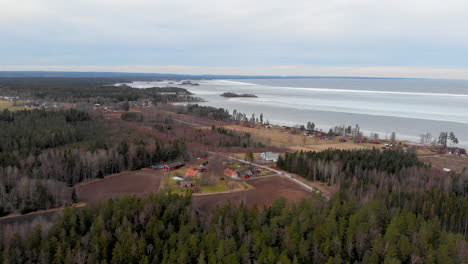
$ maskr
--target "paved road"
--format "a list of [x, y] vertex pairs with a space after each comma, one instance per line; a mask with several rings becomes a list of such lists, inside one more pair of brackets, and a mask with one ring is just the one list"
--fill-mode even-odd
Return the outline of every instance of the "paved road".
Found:
[[308, 190], [312, 192], [320, 193], [320, 194], [329, 201], [330, 197], [321, 192], [317, 189], [297, 179], [295, 175], [283, 171], [277, 170], [267, 166], [258, 164], [257, 163], [249, 162], [245, 160], [231, 156], [228, 156], [217, 153], [211, 153], [217, 155], [215, 154], [220, 155], [226, 158], [235, 160], [244, 163], [251, 164], [258, 167], [274, 172], [280, 175], [284, 176], [288, 179], [302, 186]]

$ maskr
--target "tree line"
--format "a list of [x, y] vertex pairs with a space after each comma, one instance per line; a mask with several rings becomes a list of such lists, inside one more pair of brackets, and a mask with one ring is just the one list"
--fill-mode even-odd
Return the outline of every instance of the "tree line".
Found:
[[143, 89], [133, 88], [125, 84], [113, 85], [117, 83], [129, 82], [132, 81], [124, 78], [93, 78], [85, 77], [81, 78], [65, 77], [44, 77], [40, 78], [32, 77], [17, 78], [13, 77], [4, 77], [0, 79], [0, 88], [3, 94], [2, 95], [18, 96], [21, 98], [28, 98], [39, 101], [47, 101], [72, 103], [87, 102], [103, 104], [107, 104], [131, 101], [136, 101], [140, 99], [148, 99], [152, 100], [154, 104], [171, 102], [186, 101], [200, 101], [200, 99], [194, 96], [187, 90], [183, 88], [173, 87], [155, 87]]
[[[142, 122], [137, 123], [118, 120], [102, 120], [76, 110], [55, 111], [37, 110], [27, 110], [14, 112], [6, 111], [0, 113], [0, 123], [4, 129], [0, 131], [0, 199], [0, 215], [4, 215], [17, 211], [24, 213], [37, 210], [58, 207], [72, 202], [73, 186], [82, 182], [127, 170], [136, 170], [154, 164], [175, 160], [183, 160], [187, 161], [206, 154], [210, 150], [232, 151], [237, 149], [244, 150], [266, 147], [246, 133], [240, 134], [217, 128], [213, 130], [197, 129], [176, 124], [169, 116], [162, 117], [149, 124]], [[148, 130], [147, 125], [157, 129]], [[136, 121], [142, 121], [142, 115]], [[124, 114], [123, 119], [128, 119]]]
[[200, 263], [259, 263], [299, 264], [304, 263], [465, 263], [466, 243], [462, 235], [444, 231], [441, 227], [441, 222], [436, 218], [427, 218], [406, 210], [395, 210], [378, 198], [361, 206], [356, 200], [343, 199], [339, 194], [328, 202], [316, 197], [291, 205], [283, 199], [277, 200], [272, 206], [261, 209], [247, 207], [241, 203], [237, 208], [229, 204], [214, 210], [209, 218], [200, 218], [192, 206], [190, 197], [171, 194], [158, 194], [140, 198], [126, 197], [116, 200], [109, 200], [97, 207], [69, 208], [50, 227], [37, 225], [31, 232], [18, 233], [9, 227], [0, 228], [0, 263]]
[[287, 153], [284, 157], [280, 157], [277, 163], [278, 167], [291, 172], [296, 173], [310, 180], [324, 182], [330, 185], [336, 184], [346, 199], [355, 199], [364, 204], [375, 199], [382, 199], [389, 207], [401, 210], [405, 209], [428, 218], [437, 218], [441, 223], [443, 230], [460, 233], [468, 238], [468, 197], [456, 191], [458, 187], [454, 181], [456, 177], [446, 174], [419, 161], [415, 154], [396, 150], [334, 150], [330, 149], [322, 152], [301, 152]]

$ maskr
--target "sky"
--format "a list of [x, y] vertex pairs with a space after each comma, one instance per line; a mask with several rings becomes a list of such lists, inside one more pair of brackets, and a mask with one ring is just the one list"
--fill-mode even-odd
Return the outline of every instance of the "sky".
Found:
[[468, 1], [464, 0], [320, 0], [255, 0], [86, 0], [74, 1], [52, 0], [0, 0], [0, 70], [112, 71], [196, 74], [289, 75], [331, 76], [411, 77], [468, 79]]

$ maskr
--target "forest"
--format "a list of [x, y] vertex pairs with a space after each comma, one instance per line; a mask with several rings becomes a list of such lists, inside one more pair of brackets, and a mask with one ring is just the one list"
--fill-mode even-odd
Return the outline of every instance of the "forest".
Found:
[[48, 101], [68, 103], [88, 102], [104, 104], [105, 103], [116, 103], [128, 101], [136, 101], [140, 99], [151, 99], [155, 104], [160, 103], [183, 101], [199, 101], [200, 99], [193, 96], [190, 92], [183, 88], [173, 87], [156, 87], [144, 89], [133, 88], [125, 84], [113, 85], [117, 83], [130, 82], [130, 80], [119, 78], [97, 78], [83, 77], [79, 78], [57, 77], [45, 77], [41, 78], [33, 77], [16, 78], [12, 77], [0, 78], [0, 88], [6, 96], [17, 96], [21, 98], [33, 98], [37, 101]]
[[[262, 148], [266, 147], [247, 134], [227, 133], [215, 130], [201, 130], [176, 124], [169, 116], [163, 116], [159, 119], [153, 118], [152, 123], [143, 122], [143, 116], [137, 112], [127, 112], [121, 115], [123, 120], [104, 120], [86, 113], [75, 110], [62, 110], [58, 111], [40, 110], [7, 111], [0, 112], [0, 195], [0, 217], [16, 211], [23, 213], [62, 206], [72, 203], [73, 186], [81, 182], [128, 170], [136, 170], [154, 164], [180, 159], [188, 161], [202, 155], [211, 150], [235, 151], [241, 149]], [[145, 126], [153, 127], [157, 129], [149, 133]]]
[[310, 180], [326, 182], [328, 184], [337, 184], [343, 195], [347, 199], [354, 199], [364, 204], [375, 199], [381, 199], [388, 207], [400, 210], [407, 210], [428, 219], [437, 218], [443, 230], [459, 233], [468, 239], [468, 197], [456, 193], [454, 184], [455, 176], [446, 174], [419, 161], [415, 154], [396, 150], [390, 150], [380, 151], [375, 149], [361, 150], [334, 150], [330, 149], [322, 152], [300, 152], [288, 153], [283, 157], [278, 158], [277, 166], [288, 171], [296, 173]]
[[[129, 196], [102, 202], [99, 206], [67, 207], [56, 220], [24, 229], [8, 225], [0, 225], [0, 263], [301, 263], [466, 263], [468, 248], [468, 198], [456, 190], [457, 175], [443, 173], [427, 164], [420, 162], [415, 154], [397, 150], [330, 150], [319, 152], [293, 152], [280, 156], [276, 166], [312, 181], [319, 181], [340, 189], [328, 200], [316, 194], [294, 205], [281, 198], [272, 205], [261, 208], [227, 204], [203, 215], [193, 206], [190, 193], [180, 196], [165, 191], [139, 198]], [[80, 199], [75, 192], [76, 184], [127, 170], [136, 170], [152, 165], [177, 160], [191, 161], [210, 152], [228, 152], [253, 153], [273, 150], [247, 133], [234, 132], [219, 126], [203, 129], [175, 122], [174, 114], [163, 110], [226, 122], [267, 123], [262, 115], [249, 117], [236, 111], [193, 104], [175, 106], [165, 103], [200, 100], [183, 88], [162, 88], [135, 89], [125, 85], [113, 86], [108, 84], [129, 82], [123, 78], [56, 78], [1, 78], [0, 89], [11, 95], [66, 103], [112, 103], [130, 106], [128, 102], [151, 101], [157, 107], [125, 111], [120, 117], [107, 119], [103, 114], [76, 110], [28, 110], [0, 112], [0, 216], [72, 205]], [[332, 132], [359, 135], [359, 128], [339, 127]]]
[[309, 263], [466, 263], [466, 242], [462, 235], [444, 231], [440, 219], [428, 218], [405, 209], [395, 210], [379, 198], [363, 205], [338, 195], [328, 202], [316, 197], [294, 204], [287, 204], [284, 199], [279, 199], [270, 207], [260, 208], [248, 208], [242, 204], [238, 207], [227, 205], [213, 211], [209, 219], [201, 219], [191, 207], [189, 196], [180, 196], [168, 193], [161, 193], [141, 198], [127, 197], [117, 200], [109, 200], [97, 207], [68, 208], [53, 225], [46, 227], [38, 225], [32, 231], [23, 234], [15, 233], [9, 228], [0, 229], [0, 263], [200, 263], [280, 263], [284, 264]]

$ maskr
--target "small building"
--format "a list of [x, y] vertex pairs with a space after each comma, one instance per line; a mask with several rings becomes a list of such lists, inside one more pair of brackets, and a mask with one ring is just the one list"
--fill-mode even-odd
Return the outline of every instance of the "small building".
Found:
[[240, 170], [238, 171], [237, 172], [238, 176], [243, 179], [247, 179], [252, 177], [252, 173], [250, 171], [244, 170]]
[[195, 180], [187, 180], [185, 179], [179, 182], [179, 187], [182, 188], [190, 188], [195, 186], [196, 184]]
[[266, 161], [268, 161], [277, 162], [279, 157], [279, 154], [277, 153], [268, 152], [265, 152], [261, 153], [261, 158]]
[[235, 171], [229, 168], [226, 168], [224, 171], [224, 173], [225, 175], [233, 178], [237, 178], [238, 177], [238, 173]]
[[253, 175], [261, 173], [261, 171], [258, 167], [254, 166], [250, 166], [249, 169], [250, 171]]
[[466, 153], [466, 149], [460, 148], [456, 148], [454, 152], [455, 154], [460, 155], [465, 155]]
[[178, 182], [185, 180], [184, 179], [180, 177], [176, 176], [174, 177], [172, 177], [172, 179]]
[[196, 169], [190, 169], [187, 171], [185, 176], [191, 178], [195, 176], [196, 176], [199, 171]]
[[198, 168], [194, 169], [200, 172], [206, 172], [207, 170], [207, 169], [206, 165], [202, 165], [204, 164], [200, 165]]
[[178, 169], [184, 166], [185, 164], [185, 163], [178, 161], [176, 162], [175, 162], [164, 165], [163, 169], [167, 171], [170, 171]]

